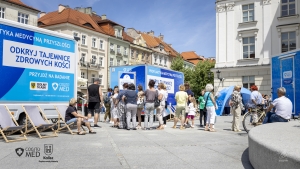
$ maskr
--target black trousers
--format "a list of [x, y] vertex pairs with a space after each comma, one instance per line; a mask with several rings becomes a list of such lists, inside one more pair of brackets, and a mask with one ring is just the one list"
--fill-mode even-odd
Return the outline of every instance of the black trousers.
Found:
[[204, 117], [203, 121], [204, 121], [204, 125], [206, 125], [207, 112], [204, 112], [203, 109], [200, 109], [200, 119], [199, 117], [200, 121], [200, 125], [202, 125], [203, 124], [202, 121], [203, 115]]
[[163, 117], [163, 119], [165, 126], [167, 121], [167, 116]]

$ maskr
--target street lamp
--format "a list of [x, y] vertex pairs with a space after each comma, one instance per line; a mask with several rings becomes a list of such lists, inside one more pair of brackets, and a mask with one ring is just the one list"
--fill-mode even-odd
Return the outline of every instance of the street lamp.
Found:
[[208, 71], [207, 74], [207, 75], [210, 80], [212, 73], [213, 72]]
[[218, 70], [216, 73], [217, 73], [217, 78], [221, 81], [223, 81], [225, 79], [220, 77], [221, 71]]

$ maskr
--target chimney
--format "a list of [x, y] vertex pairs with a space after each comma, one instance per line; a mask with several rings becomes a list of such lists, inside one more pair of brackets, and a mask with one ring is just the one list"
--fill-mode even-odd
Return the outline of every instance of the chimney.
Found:
[[64, 5], [60, 4], [59, 3], [58, 10], [59, 13], [63, 11], [66, 7]]
[[[157, 37], [162, 41], [164, 41], [164, 35], [161, 35], [161, 32], [160, 35]], [[171, 45], [170, 44], [170, 46], [171, 46]]]
[[172, 47], [172, 44], [167, 44], [171, 47]]
[[108, 17], [104, 14], [101, 16], [102, 20], [106, 20], [107, 18]]
[[151, 30], [152, 31], [146, 33], [149, 35], [154, 36], [154, 31]]
[[39, 19], [40, 18], [41, 18], [46, 15], [46, 12], [41, 12], [40, 15]]

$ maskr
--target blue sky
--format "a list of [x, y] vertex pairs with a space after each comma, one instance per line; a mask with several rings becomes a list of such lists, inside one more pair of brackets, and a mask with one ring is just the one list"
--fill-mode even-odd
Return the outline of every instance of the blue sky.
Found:
[[51, 12], [58, 9], [58, 4], [68, 5], [72, 8], [77, 7], [92, 7], [95, 12], [99, 15], [106, 14], [108, 19], [112, 20], [128, 28], [133, 28], [145, 32], [153, 30], [157, 36], [161, 33], [164, 37], [164, 42], [171, 44], [173, 48], [179, 52], [188, 51], [196, 51], [197, 54], [207, 57], [215, 57], [215, 39], [216, 34], [215, 32], [216, 28], [215, 23], [215, 1], [211, 0], [62, 0], [21, 0], [25, 3], [30, 6], [37, 8], [42, 11]]

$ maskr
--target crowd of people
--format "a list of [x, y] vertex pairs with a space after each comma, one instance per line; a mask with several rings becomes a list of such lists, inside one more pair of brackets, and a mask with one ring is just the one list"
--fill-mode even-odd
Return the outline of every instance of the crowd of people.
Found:
[[[70, 100], [70, 104], [66, 112], [66, 118], [67, 123], [75, 122], [79, 125], [82, 124], [87, 126], [91, 134], [95, 133], [91, 128], [89, 119], [94, 115], [94, 128], [99, 128], [98, 119], [101, 108], [105, 106], [105, 110], [104, 123], [108, 118], [108, 122], [112, 124], [112, 127], [120, 129], [135, 130], [139, 129], [148, 130], [156, 129], [161, 131], [166, 127], [167, 115], [166, 109], [168, 104], [167, 100], [168, 96], [168, 92], [164, 83], [159, 83], [155, 90], [155, 80], [150, 80], [145, 91], [141, 85], [137, 87], [133, 84], [124, 83], [121, 91], [117, 85], [113, 89], [109, 88], [107, 93], [103, 96], [99, 83], [100, 79], [95, 79], [93, 84], [88, 87], [88, 116], [86, 117], [77, 113], [75, 98]], [[198, 110], [200, 114], [200, 127], [204, 127], [204, 131], [215, 132], [216, 114], [218, 107], [215, 100], [214, 89], [213, 84], [207, 84], [205, 88], [200, 92], [200, 96], [197, 100], [191, 90], [188, 82], [179, 86], [179, 91], [175, 93], [176, 107], [174, 117], [174, 124], [172, 128], [176, 129], [178, 121], [180, 121], [180, 125], [179, 129], [183, 130], [187, 127], [195, 128], [195, 117]], [[257, 86], [253, 85], [251, 88], [251, 100], [247, 107], [252, 114], [252, 120], [253, 124], [258, 123], [257, 110], [257, 106], [263, 106], [268, 113], [262, 123], [281, 122], [287, 122], [291, 118], [292, 110], [292, 102], [285, 96], [286, 90], [282, 87], [277, 90], [278, 98], [271, 102], [267, 95], [263, 95], [258, 92]], [[245, 108], [241, 93], [241, 86], [235, 86], [229, 101], [230, 111], [233, 116], [231, 131], [240, 132], [239, 128], [241, 113]], [[159, 123], [156, 127], [153, 126], [154, 114], [156, 110], [156, 117]], [[78, 135], [86, 134], [78, 126]], [[142, 113], [144, 109], [144, 123], [142, 126]], [[272, 108], [277, 111], [271, 112]]]

